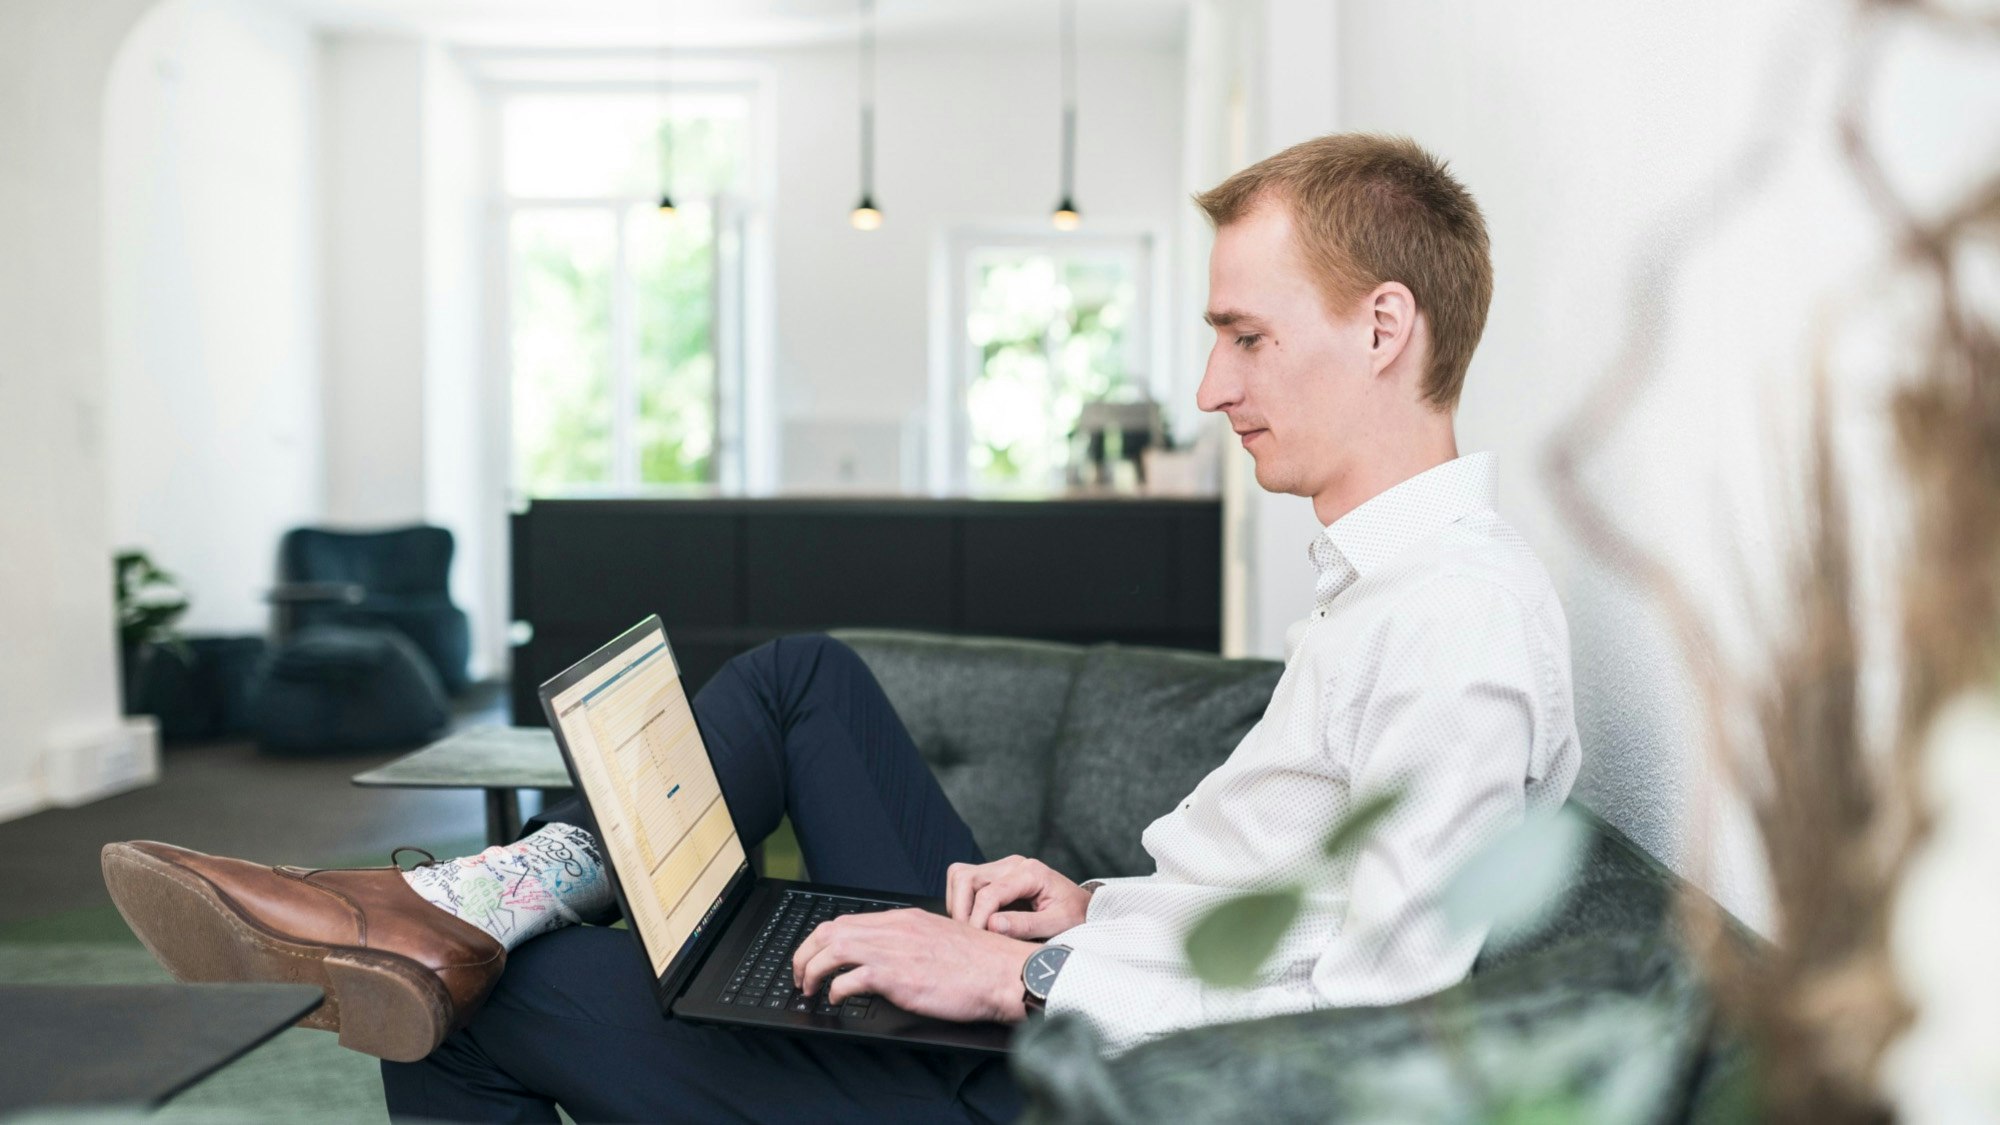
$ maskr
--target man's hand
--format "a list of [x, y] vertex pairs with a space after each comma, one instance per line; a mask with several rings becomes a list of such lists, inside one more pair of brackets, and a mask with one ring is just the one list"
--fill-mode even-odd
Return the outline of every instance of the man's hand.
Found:
[[997, 1020], [1016, 1023], [1024, 1018], [1022, 967], [1038, 946], [975, 929], [948, 918], [917, 909], [846, 915], [819, 925], [796, 950], [793, 963], [795, 985], [808, 994], [816, 993], [822, 981], [834, 976], [827, 995], [834, 1004], [856, 994], [879, 995], [907, 1011], [953, 1021]]
[[[948, 868], [946, 900], [950, 916], [974, 927], [1021, 938], [1047, 939], [1084, 922], [1091, 893], [1041, 862], [1016, 855], [981, 865], [954, 863]], [[1026, 909], [1009, 909], [1018, 903], [1026, 903]]]

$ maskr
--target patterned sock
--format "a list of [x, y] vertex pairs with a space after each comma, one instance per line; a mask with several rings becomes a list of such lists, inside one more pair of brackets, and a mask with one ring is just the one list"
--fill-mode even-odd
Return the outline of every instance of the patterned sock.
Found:
[[479, 854], [404, 870], [403, 876], [420, 897], [491, 935], [510, 951], [531, 937], [580, 921], [582, 917], [611, 907], [613, 896], [598, 844], [589, 832], [571, 824], [553, 823], [512, 844], [487, 848]]

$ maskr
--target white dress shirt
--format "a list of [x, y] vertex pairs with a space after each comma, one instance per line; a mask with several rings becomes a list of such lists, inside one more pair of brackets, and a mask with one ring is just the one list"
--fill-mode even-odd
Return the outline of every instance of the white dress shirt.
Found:
[[[1453, 930], [1439, 900], [1449, 878], [1490, 839], [1532, 811], [1551, 810], [1566, 798], [1578, 769], [1567, 626], [1552, 583], [1524, 540], [1496, 514], [1493, 455], [1480, 452], [1437, 466], [1374, 497], [1333, 523], [1309, 548], [1318, 579], [1312, 613], [1288, 631], [1286, 667], [1265, 712], [1227, 759], [1142, 836], [1157, 869], [1151, 875], [1098, 881], [1084, 923], [1051, 940], [1074, 949], [1048, 997], [1048, 1010], [1080, 1014], [1118, 1051], [1175, 1029], [1317, 1008], [1392, 1004], [1446, 988], [1467, 974], [1486, 935]], [[1211, 907], [1238, 894], [1290, 884], [1308, 888], [1297, 919], [1251, 987], [1224, 988], [1203, 984], [1188, 968], [1182, 947], [1187, 932]], [[1326, 835], [1358, 801], [1394, 788], [1404, 797], [1359, 847], [1337, 859], [1323, 855]]]

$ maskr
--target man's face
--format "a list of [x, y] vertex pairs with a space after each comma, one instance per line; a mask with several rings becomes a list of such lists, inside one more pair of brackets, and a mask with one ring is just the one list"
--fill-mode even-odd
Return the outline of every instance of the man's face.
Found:
[[1210, 294], [1206, 318], [1217, 334], [1196, 399], [1201, 410], [1223, 412], [1256, 462], [1256, 480], [1265, 490], [1303, 496], [1318, 496], [1342, 478], [1365, 437], [1372, 413], [1369, 354], [1370, 328], [1361, 315], [1360, 303], [1343, 318], [1329, 312], [1297, 249], [1288, 206], [1266, 201], [1216, 232], [1210, 263]]

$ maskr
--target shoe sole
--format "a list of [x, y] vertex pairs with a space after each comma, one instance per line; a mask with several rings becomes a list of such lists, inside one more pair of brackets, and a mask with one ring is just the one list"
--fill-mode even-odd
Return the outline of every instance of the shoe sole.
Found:
[[450, 1030], [452, 1006], [447, 990], [431, 971], [408, 958], [373, 950], [296, 941], [273, 932], [245, 914], [205, 877], [127, 844], [109, 844], [102, 851], [103, 875], [115, 905], [144, 946], [176, 979], [185, 982], [273, 982], [311, 984], [322, 989], [326, 1000], [296, 1025], [337, 1032], [341, 1046], [391, 1061], [415, 1062], [430, 1054]]

